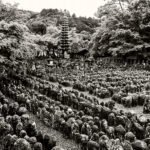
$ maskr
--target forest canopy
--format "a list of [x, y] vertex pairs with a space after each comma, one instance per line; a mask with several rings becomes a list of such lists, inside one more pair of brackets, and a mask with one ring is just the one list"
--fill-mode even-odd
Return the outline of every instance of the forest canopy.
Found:
[[98, 18], [99, 16], [100, 21], [100, 25], [97, 29], [97, 31], [93, 34], [92, 39], [90, 45], [91, 52], [96, 56], [104, 56], [108, 55], [115, 56], [122, 56], [134, 51], [139, 52], [140, 52], [145, 49], [150, 50], [150, 1], [148, 0], [112, 0], [107, 2], [104, 6], [99, 7], [97, 12], [96, 14]]

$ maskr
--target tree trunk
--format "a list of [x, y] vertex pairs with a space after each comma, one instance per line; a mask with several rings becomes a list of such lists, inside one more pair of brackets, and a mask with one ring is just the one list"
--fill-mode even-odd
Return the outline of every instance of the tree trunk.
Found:
[[122, 14], [124, 10], [123, 9], [122, 4], [120, 0], [118, 0], [119, 2], [120, 7], [122, 11]]

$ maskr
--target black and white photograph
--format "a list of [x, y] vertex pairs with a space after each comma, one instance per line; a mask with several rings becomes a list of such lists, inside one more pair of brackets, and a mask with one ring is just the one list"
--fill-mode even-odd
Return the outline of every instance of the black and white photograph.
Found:
[[150, 150], [150, 0], [0, 0], [0, 150]]

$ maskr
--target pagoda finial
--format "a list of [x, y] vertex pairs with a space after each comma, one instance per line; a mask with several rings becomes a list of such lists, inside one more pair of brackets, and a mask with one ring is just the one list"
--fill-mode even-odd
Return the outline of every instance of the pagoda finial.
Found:
[[67, 17], [67, 10], [65, 8], [64, 13], [64, 17]]

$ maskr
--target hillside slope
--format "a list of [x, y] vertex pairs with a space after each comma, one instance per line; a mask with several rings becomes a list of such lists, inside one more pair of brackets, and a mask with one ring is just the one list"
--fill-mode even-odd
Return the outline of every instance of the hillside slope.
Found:
[[[0, 37], [1, 41], [0, 46], [0, 55], [10, 58], [17, 59], [34, 59], [38, 54], [44, 54], [48, 53], [53, 46], [59, 46], [60, 43], [61, 27], [62, 20], [64, 13], [63, 11], [56, 9], [43, 9], [40, 13], [36, 13], [31, 11], [21, 10], [17, 8], [17, 5], [11, 5], [1, 3], [0, 8]], [[75, 51], [81, 48], [88, 48], [89, 41], [92, 34], [94, 33], [95, 29], [98, 25], [98, 20], [91, 18], [80, 17], [76, 17], [75, 14], [71, 16], [69, 12], [67, 13], [69, 20], [69, 24], [70, 30], [69, 34], [71, 43], [71, 50]]]

